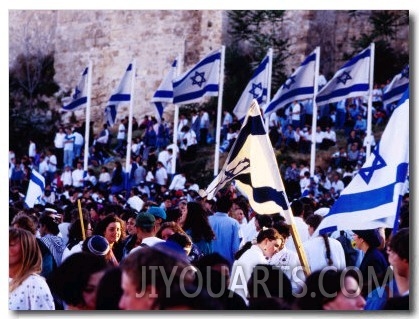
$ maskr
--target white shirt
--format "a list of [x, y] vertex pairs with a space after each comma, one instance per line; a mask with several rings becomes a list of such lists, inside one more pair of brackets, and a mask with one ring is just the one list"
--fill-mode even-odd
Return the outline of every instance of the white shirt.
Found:
[[234, 261], [232, 268], [231, 277], [229, 288], [230, 289], [242, 296], [246, 303], [248, 303], [247, 296], [248, 295], [247, 284], [248, 281], [251, 277], [254, 267], [259, 264], [267, 264], [268, 262], [261, 249], [258, 245], [255, 244], [242, 255], [239, 259]]
[[54, 146], [57, 148], [63, 148], [64, 146], [64, 139], [66, 135], [64, 132], [60, 133], [61, 132], [57, 132], [54, 139]]
[[84, 140], [83, 136], [78, 132], [76, 130], [73, 134], [75, 137], [75, 141], [73, 142], [77, 145], [83, 145], [84, 141]]
[[144, 201], [140, 198], [137, 196], [131, 196], [127, 201], [127, 205], [128, 203], [130, 207], [134, 209], [138, 212], [140, 212], [143, 207], [144, 203]]
[[[15, 289], [9, 293], [9, 310], [55, 310], [55, 306], [53, 298], [50, 289], [45, 280], [45, 278], [37, 274], [32, 274], [27, 278]], [[9, 278], [9, 282], [12, 280]]]
[[[318, 236], [307, 241], [303, 243], [303, 246], [307, 257], [307, 261], [309, 265], [312, 272], [323, 269], [328, 266], [328, 262], [326, 256], [326, 248], [324, 240], [322, 237]], [[344, 269], [346, 266], [345, 256], [344, 251], [340, 242], [333, 238], [329, 237], [329, 242], [331, 254], [331, 258], [333, 262], [332, 266], [333, 266], [339, 269]]]
[[122, 122], [119, 126], [118, 130], [117, 139], [125, 139], [125, 127], [123, 123]]
[[169, 187], [169, 190], [182, 190], [185, 188], [186, 178], [186, 177], [181, 174], [176, 174], [178, 175], [175, 175]]
[[[308, 240], [309, 240], [310, 236], [308, 230], [308, 226], [301, 217], [294, 216], [294, 220], [301, 242], [303, 243]], [[286, 243], [286, 247], [290, 250], [296, 252], [296, 250], [295, 245], [293, 240], [287, 240]]]
[[61, 179], [63, 183], [64, 187], [66, 185], [72, 185], [72, 172], [70, 171], [64, 171], [61, 175]]
[[[274, 266], [278, 266], [290, 280], [292, 285], [292, 290], [297, 293], [301, 291], [302, 285], [305, 280], [305, 276], [301, 267], [301, 264], [297, 252], [289, 250], [284, 246], [284, 248], [278, 252], [274, 254], [270, 260], [269, 259], [269, 264]], [[290, 237], [287, 241], [292, 240]]]
[[32, 141], [29, 145], [28, 154], [29, 157], [35, 157], [36, 153], [36, 144], [33, 142]]
[[84, 171], [81, 169], [75, 169], [72, 173], [72, 178], [73, 184], [71, 184], [75, 187], [82, 187], [84, 178], [83, 180]]

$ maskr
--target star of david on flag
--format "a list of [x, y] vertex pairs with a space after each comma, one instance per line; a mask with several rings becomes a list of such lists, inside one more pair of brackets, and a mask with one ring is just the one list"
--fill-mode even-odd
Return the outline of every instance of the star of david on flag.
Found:
[[316, 49], [309, 55], [308, 55], [302, 63], [278, 90], [270, 102], [264, 110], [264, 116], [266, 117], [273, 112], [284, 107], [295, 100], [299, 100], [312, 99], [314, 94], [315, 67], [316, 61]]
[[219, 86], [221, 55], [221, 50], [218, 50], [211, 53], [205, 57], [189, 70], [173, 80], [173, 104], [184, 104], [196, 102], [200, 102], [204, 96], [218, 96]]
[[269, 55], [267, 55], [258, 66], [253, 73], [251, 78], [243, 92], [234, 109], [233, 108], [233, 113], [235, 114], [239, 121], [243, 121], [248, 111], [249, 105], [251, 105], [253, 99], [256, 99], [259, 104], [263, 106], [267, 100], [267, 96], [269, 81], [269, 69], [270, 63]]
[[81, 108], [86, 107], [88, 95], [88, 83], [87, 85], [88, 77], [88, 73], [89, 71], [87, 67], [86, 67], [83, 72], [81, 76], [81, 78], [79, 82], [76, 86], [71, 96], [72, 97], [69, 97], [63, 98], [63, 103], [62, 110], [65, 111], [73, 111]]
[[345, 64], [338, 70], [330, 81], [320, 90], [316, 96], [316, 102], [318, 106], [324, 105], [324, 104], [337, 102], [351, 97], [364, 96], [369, 90], [369, 74], [371, 59], [371, 48], [369, 46]]
[[405, 191], [404, 185], [408, 174], [409, 162], [409, 90], [406, 90], [398, 106], [391, 116], [378, 144], [358, 173], [344, 190], [331, 208], [318, 227], [316, 233], [328, 233], [337, 230], [372, 229], [381, 227], [390, 228], [396, 228], [401, 199]]

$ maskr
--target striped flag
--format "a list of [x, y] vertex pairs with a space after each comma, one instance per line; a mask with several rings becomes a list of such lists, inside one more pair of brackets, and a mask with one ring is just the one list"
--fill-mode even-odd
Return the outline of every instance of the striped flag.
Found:
[[243, 92], [233, 111], [239, 121], [242, 122], [248, 111], [249, 106], [252, 102], [255, 98], [259, 104], [263, 106], [267, 100], [268, 86], [270, 82], [269, 79], [269, 71], [270, 59], [268, 54], [255, 70], [249, 82]]
[[273, 112], [284, 107], [290, 103], [296, 100], [312, 99], [314, 94], [314, 87], [316, 60], [316, 50], [314, 50], [303, 62], [279, 89], [271, 101], [264, 110], [264, 115], [267, 116]]
[[89, 70], [86, 66], [82, 74], [79, 82], [76, 86], [71, 97], [63, 98], [63, 102], [62, 111], [73, 111], [81, 108], [86, 107], [88, 98], [88, 74]]
[[409, 65], [407, 65], [401, 72], [394, 77], [389, 85], [385, 87], [383, 94], [383, 106], [387, 106], [394, 103], [397, 104], [403, 94], [409, 86]]
[[409, 89], [403, 96], [398, 107], [394, 111], [382, 135], [381, 139], [358, 173], [344, 190], [320, 224], [317, 229], [320, 234], [332, 232], [336, 230], [365, 229], [372, 229], [381, 227], [390, 228], [397, 227], [398, 213], [402, 195], [404, 195], [404, 184], [407, 177], [409, 165]]
[[29, 208], [33, 208], [35, 204], [37, 204], [41, 202], [41, 197], [43, 194], [45, 187], [45, 179], [40, 173], [33, 169], [32, 169], [29, 183], [26, 196], [24, 201], [26, 206]]
[[334, 77], [320, 90], [316, 96], [316, 102], [318, 106], [324, 105], [324, 104], [337, 102], [352, 97], [363, 96], [367, 94], [369, 89], [371, 54], [371, 48], [368, 47], [349, 61], [335, 73]]
[[164, 109], [168, 103], [173, 103], [173, 79], [176, 73], [177, 63], [177, 58], [172, 62], [171, 68], [166, 76], [163, 80], [158, 88], [154, 94], [151, 101], [156, 108], [156, 117], [159, 123], [160, 122], [163, 114]]
[[119, 85], [110, 98], [105, 109], [105, 117], [108, 125], [113, 126], [116, 120], [117, 110], [119, 104], [126, 102], [130, 102], [131, 98], [131, 80], [133, 75], [134, 77], [132, 63], [130, 63], [127, 68], [125, 73]]
[[230, 151], [222, 170], [210, 184], [205, 191], [201, 190], [200, 195], [212, 199], [217, 193], [221, 189], [230, 181], [235, 180], [238, 188], [246, 194], [253, 210], [260, 214], [268, 214], [281, 213], [289, 224], [292, 224], [288, 202], [286, 197], [285, 190], [279, 171], [275, 155], [271, 143], [267, 134], [257, 101], [253, 100], [235, 142]]
[[173, 104], [184, 104], [196, 102], [200, 102], [203, 97], [208, 96], [218, 96], [220, 75], [221, 55], [221, 50], [217, 50], [212, 52], [196, 64], [196, 65], [186, 72], [173, 80]]

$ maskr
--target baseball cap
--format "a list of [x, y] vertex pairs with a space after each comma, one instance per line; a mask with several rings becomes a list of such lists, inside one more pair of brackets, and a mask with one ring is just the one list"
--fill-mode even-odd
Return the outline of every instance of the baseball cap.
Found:
[[166, 213], [163, 208], [156, 206], [152, 206], [148, 208], [147, 213], [148, 213], [152, 215], [156, 218], [160, 218], [164, 220], [167, 218]]
[[149, 228], [154, 226], [155, 224], [155, 216], [147, 212], [141, 212], [143, 213], [139, 213], [136, 218], [136, 227], [140, 227]]

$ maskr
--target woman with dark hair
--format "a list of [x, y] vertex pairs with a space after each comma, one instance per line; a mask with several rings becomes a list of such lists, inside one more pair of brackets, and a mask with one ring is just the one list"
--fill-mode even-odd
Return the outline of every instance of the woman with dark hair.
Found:
[[185, 221], [183, 225], [183, 229], [191, 238], [193, 242], [204, 255], [209, 254], [213, 252], [212, 241], [215, 237], [215, 235], [209, 223], [207, 214], [203, 208], [199, 203], [193, 202], [187, 202], [187, 211]]
[[[339, 269], [344, 269], [346, 266], [345, 254], [341, 243], [337, 240], [328, 236], [328, 234], [323, 234], [311, 238], [303, 243], [303, 245], [307, 258], [308, 263], [312, 272], [323, 269], [328, 266], [333, 266]], [[323, 218], [321, 215], [313, 214], [308, 216], [305, 222], [309, 225], [308, 229], [311, 237], [319, 225]]]
[[115, 266], [117, 266], [121, 260], [123, 256], [124, 239], [126, 235], [125, 228], [125, 222], [120, 218], [113, 214], [109, 214], [103, 219], [98, 223], [94, 231], [94, 235], [100, 235], [106, 238], [109, 243], [111, 249], [109, 253], [110, 254]]
[[97, 287], [108, 265], [106, 261], [103, 257], [83, 252], [79, 252], [70, 256], [54, 271], [47, 281], [52, 292], [65, 303], [65, 310], [92, 310], [96, 309], [96, 297]]
[[305, 282], [305, 288], [304, 293], [296, 299], [296, 308], [299, 310], [329, 310], [333, 311], [342, 310], [363, 310], [365, 305], [365, 300], [362, 296], [358, 281], [359, 280], [357, 272], [354, 270], [336, 270], [335, 268], [327, 267], [329, 268], [313, 272], [308, 276]]
[[39, 231], [41, 236], [41, 240], [48, 248], [51, 252], [54, 258], [56, 265], [59, 266], [62, 260], [62, 255], [65, 248], [62, 238], [58, 236], [59, 232], [58, 224], [54, 220], [53, 218], [45, 214], [40, 217], [39, 222], [39, 227], [40, 225]]
[[[266, 264], [268, 263], [267, 259], [271, 257], [284, 246], [285, 240], [278, 232], [275, 228], [267, 228], [260, 231], [256, 239], [256, 244], [248, 242], [236, 253], [235, 257], [236, 259], [232, 267], [232, 274], [229, 288], [242, 296], [245, 301], [247, 300], [247, 283], [251, 276], [255, 266], [259, 264]], [[238, 282], [243, 280], [246, 282]]]
[[62, 256], [62, 261], [63, 261], [72, 254], [77, 252], [81, 252], [82, 250], [83, 241], [87, 238], [91, 237], [92, 233], [92, 226], [87, 220], [83, 218], [83, 222], [85, 238], [83, 238], [82, 224], [80, 219], [77, 219], [70, 225], [68, 235], [69, 239], [65, 249]]
[[370, 280], [370, 278], [381, 278], [386, 274], [389, 264], [384, 255], [378, 248], [382, 243], [382, 239], [379, 233], [378, 229], [367, 229], [365, 230], [353, 230], [353, 240], [357, 248], [364, 252], [364, 256], [359, 267], [359, 271], [361, 272], [364, 285], [364, 288], [369, 292], [376, 288], [374, 280]]

